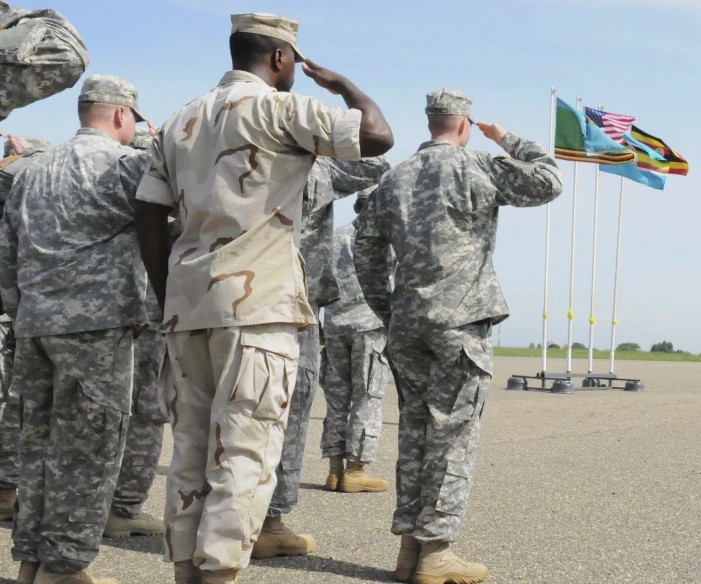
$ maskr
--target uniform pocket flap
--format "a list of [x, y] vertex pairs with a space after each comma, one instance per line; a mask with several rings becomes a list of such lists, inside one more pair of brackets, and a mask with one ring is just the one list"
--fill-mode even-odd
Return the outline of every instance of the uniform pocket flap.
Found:
[[263, 327], [255, 326], [246, 326], [241, 333], [241, 345], [251, 347], [258, 348], [265, 351], [274, 353], [293, 360], [299, 359], [299, 345], [297, 339], [297, 333], [291, 331], [289, 325], [284, 325], [278, 332], [270, 325], [264, 325]]
[[89, 509], [75, 509], [69, 512], [69, 522], [74, 523], [99, 523], [102, 521], [101, 512], [97, 510]]
[[470, 476], [468, 465], [465, 461], [448, 461], [446, 472], [448, 474], [464, 478], [469, 478]]
[[46, 35], [47, 29], [44, 23], [38, 20], [29, 20], [0, 33], [0, 63], [15, 64], [29, 64], [28, 62], [38, 51], [39, 45]]
[[475, 337], [463, 344], [463, 350], [469, 359], [480, 369], [492, 377], [493, 371], [493, 365], [491, 345], [488, 350], [484, 345], [486, 344], [482, 338]]

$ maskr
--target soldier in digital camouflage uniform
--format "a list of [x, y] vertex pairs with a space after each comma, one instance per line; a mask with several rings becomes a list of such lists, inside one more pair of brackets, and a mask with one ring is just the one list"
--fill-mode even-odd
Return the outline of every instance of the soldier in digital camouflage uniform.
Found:
[[30, 10], [11, 6], [0, 0], [0, 122], [9, 116], [11, 111], [48, 97], [75, 85], [88, 66], [89, 60], [87, 50], [81, 37], [72, 25], [60, 14], [52, 9]]
[[[20, 426], [19, 397], [13, 389], [12, 383], [15, 342], [11, 319], [0, 306], [0, 521], [12, 520], [14, 513], [14, 506], [16, 499], [16, 491], [19, 475], [18, 447]], [[5, 144], [3, 157], [0, 161], [0, 217], [16, 175], [28, 165], [33, 157], [50, 147], [50, 142], [36, 138], [20, 138], [21, 145], [15, 150], [9, 139]]]
[[[306, 265], [309, 303], [317, 319], [320, 309], [336, 301], [341, 295], [332, 271], [333, 217], [333, 202], [377, 183], [391, 165], [386, 156], [348, 161], [319, 157], [313, 166], [304, 191], [304, 200], [301, 251]], [[252, 557], [257, 559], [268, 558], [280, 555], [300, 555], [314, 550], [316, 544], [312, 535], [297, 535], [281, 522], [281, 515], [288, 514], [297, 506], [301, 472], [312, 405], [319, 383], [319, 328], [315, 326], [299, 333], [300, 356], [296, 383], [290, 406], [289, 418], [279, 465], [276, 472], [278, 482], [260, 536], [254, 547]]]
[[136, 122], [144, 118], [138, 111], [136, 88], [122, 79], [99, 74], [85, 80], [77, 107], [82, 127], [74, 138], [36, 157], [15, 181], [5, 209], [0, 237], [0, 292], [7, 313], [13, 318], [17, 343], [14, 382], [23, 402], [20, 442], [19, 508], [13, 531], [13, 559], [22, 562], [17, 582], [38, 584], [119, 583], [117, 579], [97, 580], [84, 571], [97, 555], [118, 475], [128, 427], [133, 379], [133, 327], [149, 323], [143, 301], [147, 279], [139, 253], [134, 226], [136, 184], [143, 173], [144, 160], [128, 147], [134, 135]]
[[[158, 464], [162, 448], [164, 425], [168, 420], [159, 403], [159, 372], [165, 353], [165, 340], [161, 330], [162, 314], [152, 287], [148, 285], [145, 302], [150, 322], [149, 326], [139, 335], [134, 344], [134, 382], [129, 425], [121, 467], [105, 531], [106, 537], [127, 537], [134, 534], [151, 536], [163, 534], [163, 519], [141, 511], [156, 477]], [[138, 129], [130, 146], [141, 151], [145, 166], [146, 153], [152, 141], [152, 134], [147, 129]]]
[[[291, 93], [296, 63], [304, 60], [296, 46], [297, 21], [268, 14], [234, 15], [230, 45], [234, 69], [226, 74], [218, 86], [181, 109], [160, 130], [150, 151], [151, 160], [136, 197], [141, 201], [137, 221], [143, 257], [157, 297], [164, 310], [167, 349], [174, 385], [169, 401], [175, 449], [166, 485], [165, 535], [166, 559], [174, 563], [177, 584], [224, 584], [237, 582], [239, 571], [247, 566], [275, 489], [299, 357], [298, 330], [317, 326], [314, 311], [308, 302], [303, 262], [300, 251], [304, 189], [316, 155], [351, 160], [384, 154], [393, 144], [392, 134], [377, 106], [346, 79], [307, 61], [303, 70], [321, 86], [339, 93], [350, 109], [329, 108], [315, 99]], [[179, 209], [183, 233], [171, 247], [167, 217], [174, 206]]]
[[[327, 406], [321, 442], [322, 456], [330, 459], [330, 469], [326, 484], [328, 490], [338, 490], [349, 493], [387, 491], [388, 482], [370, 476], [364, 467], [374, 461], [382, 424], [382, 406], [389, 375], [389, 366], [384, 353], [388, 335], [382, 323], [365, 302], [355, 271], [353, 260], [353, 243], [356, 233], [356, 221], [335, 230], [333, 244], [334, 275], [341, 291], [341, 300], [325, 309], [324, 328], [329, 367], [323, 388]], [[355, 210], [360, 213], [373, 187], [358, 194]], [[344, 458], [348, 465], [344, 471]]]
[[[464, 150], [471, 133], [470, 100], [457, 90], [440, 90], [427, 95], [427, 111], [432, 139], [421, 145], [417, 154], [387, 173], [364, 210], [355, 243], [355, 266], [366, 300], [389, 329], [389, 353], [398, 374], [398, 385], [404, 399], [400, 418], [397, 475], [397, 503], [392, 532], [403, 537], [395, 575], [402, 582], [414, 577], [419, 584], [481, 582], [489, 573], [484, 565], [465, 562], [449, 552], [449, 543], [457, 539], [465, 512], [477, 453], [480, 423], [492, 374], [491, 326], [509, 315], [492, 263], [499, 206], [531, 207], [550, 202], [562, 192], [561, 175], [556, 163], [541, 146], [494, 125], [478, 124], [485, 135], [503, 147], [511, 158]], [[384, 251], [391, 244], [398, 261], [393, 295], [386, 293], [391, 270]]]

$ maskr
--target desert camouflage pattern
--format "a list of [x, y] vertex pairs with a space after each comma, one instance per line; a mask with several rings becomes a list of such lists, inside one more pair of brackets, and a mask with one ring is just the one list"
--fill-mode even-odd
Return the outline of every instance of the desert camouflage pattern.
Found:
[[133, 194], [143, 173], [145, 154], [121, 145], [102, 132], [91, 129], [81, 129], [76, 137], [38, 156], [16, 179], [6, 206], [0, 236], [0, 287], [6, 311], [14, 320], [16, 337], [49, 336], [147, 323], [148, 319], [143, 301], [146, 279], [134, 227], [135, 200]]
[[9, 489], [17, 487], [19, 476], [18, 448], [20, 427], [19, 399], [15, 392], [10, 393], [13, 379], [13, 365], [15, 350], [15, 341], [11, 322], [3, 321], [0, 324], [0, 489]]
[[191, 560], [203, 570], [219, 570], [245, 568], [249, 562], [253, 545], [259, 535], [277, 481], [275, 470], [279, 462], [296, 374], [298, 356], [297, 327], [283, 323], [244, 327], [217, 328], [170, 333], [166, 335], [171, 376], [174, 381], [167, 396], [174, 442], [174, 453], [166, 485], [165, 531], [165, 560], [173, 562]]
[[472, 100], [459, 91], [450, 89], [443, 89], [431, 92], [426, 96], [427, 104], [425, 112], [428, 116], [434, 114], [464, 116], [469, 117], [471, 114]]
[[0, 0], [0, 122], [8, 117], [13, 110], [51, 96], [75, 85], [89, 65], [88, 52], [82, 39], [71, 23], [59, 13], [52, 9], [30, 10], [10, 6]]
[[314, 99], [276, 91], [250, 72], [229, 71], [216, 89], [198, 98], [175, 114], [157, 135], [149, 153], [151, 159], [137, 195], [138, 200], [179, 208], [183, 234], [172, 247], [164, 318], [167, 332], [270, 323], [292, 323], [303, 328], [316, 324], [307, 297], [303, 260], [300, 253], [303, 192], [315, 155], [360, 160], [359, 135], [360, 111], [329, 108]]
[[290, 43], [295, 53], [295, 62], [301, 63], [306, 59], [297, 46], [297, 35], [299, 28], [299, 22], [296, 20], [267, 13], [251, 13], [247, 14], [236, 14], [231, 16], [232, 27], [231, 35], [239, 32], [257, 34], [273, 37]]
[[[556, 163], [540, 145], [508, 132], [501, 145], [512, 158], [459, 148], [445, 141], [431, 141], [423, 143], [416, 154], [387, 173], [361, 213], [355, 244], [355, 266], [366, 302], [387, 326], [391, 318], [408, 326], [442, 328], [452, 328], [489, 318], [496, 324], [508, 317], [508, 309], [492, 264], [500, 206], [532, 207], [551, 202], [562, 192], [562, 178]], [[386, 250], [390, 244], [396, 255], [395, 287], [391, 297], [388, 292], [392, 267]]]
[[422, 542], [457, 540], [465, 514], [478, 450], [481, 420], [492, 374], [491, 322], [485, 321], [453, 329], [416, 330], [392, 326], [389, 331], [389, 352], [399, 381], [398, 386], [403, 398], [400, 418], [396, 488], [397, 500], [392, 529], [395, 535], [411, 535]]
[[337, 159], [319, 157], [313, 166], [304, 193], [304, 203], [301, 248], [303, 258], [306, 263], [309, 301], [317, 303], [319, 307], [324, 307], [341, 298], [339, 289], [332, 271], [333, 253], [332, 247], [334, 215], [333, 202], [377, 184], [383, 175], [391, 166], [389, 160], [386, 156], [371, 158], [365, 158], [358, 161], [345, 161]]
[[350, 461], [372, 463], [375, 459], [382, 426], [382, 405], [389, 378], [389, 366], [387, 358], [383, 355], [387, 339], [387, 331], [382, 327], [374, 330], [327, 338], [325, 347], [329, 363], [323, 387], [327, 408], [321, 441], [322, 457], [341, 455]]
[[[112, 511], [125, 517], [135, 517], [140, 513], [155, 479], [162, 448], [164, 425], [169, 420], [160, 407], [160, 391], [159, 372], [165, 356], [165, 342], [163, 334], [157, 329], [151, 327], [142, 333], [134, 342], [134, 382], [132, 396], [131, 415], [120, 472], [111, 506]], [[155, 298], [149, 285], [149, 291]]]
[[15, 383], [22, 398], [22, 426], [20, 444], [19, 511], [14, 524], [12, 554], [15, 561], [42, 562], [50, 570], [61, 573], [72, 573], [86, 568], [97, 555], [119, 471], [128, 428], [133, 372], [133, 327], [122, 327], [103, 330], [42, 337], [18, 338], [15, 362]]
[[353, 247], [356, 234], [356, 227], [351, 223], [338, 228], [334, 231], [333, 242], [333, 274], [340, 290], [340, 300], [325, 309], [324, 322], [324, 330], [326, 338], [338, 337], [383, 328], [383, 323], [370, 308], [365, 301], [362, 290], [355, 271], [353, 256]]

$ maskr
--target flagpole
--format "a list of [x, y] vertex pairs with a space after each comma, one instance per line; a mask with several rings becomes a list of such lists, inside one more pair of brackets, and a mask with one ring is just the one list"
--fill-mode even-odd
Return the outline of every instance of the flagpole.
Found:
[[[593, 240], [592, 263], [591, 298], [590, 311], [590, 320], [588, 370], [589, 374], [593, 372], [594, 333], [595, 321], [596, 278], [597, 247], [598, 229], [598, 216], [599, 200], [600, 178], [600, 165], [597, 163], [596, 170], [595, 195], [594, 200], [594, 219]], [[599, 110], [603, 109], [603, 106], [599, 105]]]
[[612, 319], [611, 334], [610, 365], [610, 373], [614, 374], [615, 358], [615, 348], [616, 328], [618, 324], [617, 318], [619, 283], [619, 272], [621, 255], [622, 239], [623, 212], [624, 194], [624, 178], [621, 177], [620, 193], [619, 200], [619, 216], [616, 259], [614, 283], [614, 293]]
[[[547, 371], [547, 330], [548, 312], [549, 290], [550, 256], [551, 222], [551, 203], [546, 204], [546, 227], [545, 250], [545, 269], [543, 323], [542, 358], [542, 371], [545, 375]], [[555, 134], [557, 98], [557, 92], [555, 87], [551, 87], [551, 106], [550, 129], [550, 145], [549, 149], [551, 157], [554, 157], [555, 149]]]

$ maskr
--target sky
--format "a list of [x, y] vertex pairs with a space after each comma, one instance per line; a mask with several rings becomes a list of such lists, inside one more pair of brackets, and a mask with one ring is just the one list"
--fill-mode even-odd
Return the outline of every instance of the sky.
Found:
[[[429, 3], [403, 0], [339, 2], [311, 0], [294, 3], [272, 0], [20, 0], [26, 8], [55, 8], [68, 17], [82, 34], [92, 58], [88, 74], [104, 73], [125, 77], [139, 88], [141, 110], [159, 125], [184, 104], [214, 87], [230, 66], [228, 47], [231, 12], [272, 12], [300, 20], [298, 44], [307, 57], [350, 78], [379, 104], [393, 129], [396, 144], [389, 154], [394, 164], [409, 158], [427, 137], [424, 94], [443, 87], [459, 89], [474, 99], [473, 118], [494, 123], [548, 147], [551, 86], [571, 105], [579, 94], [589, 106], [638, 117], [637, 126], [667, 142], [691, 163], [689, 177], [670, 177], [663, 193], [626, 180], [617, 342], [637, 342], [645, 349], [662, 339], [691, 352], [701, 353], [701, 313], [698, 303], [701, 286], [701, 205], [699, 172], [701, 119], [698, 100], [701, 78], [701, 0], [443, 0], [433, 12]], [[524, 346], [540, 342], [542, 326], [546, 210], [542, 207], [533, 209], [504, 208], [501, 213], [495, 264], [512, 316], [500, 326], [502, 346]], [[560, 161], [566, 189], [552, 205], [552, 242], [548, 340], [563, 345], [567, 337], [574, 163]], [[601, 176], [594, 347], [609, 348], [620, 178], [605, 174]], [[591, 293], [595, 165], [581, 164], [578, 184], [574, 340], [587, 344]], [[2, 126], [9, 133], [44, 137], [56, 143], [70, 138], [77, 128], [76, 104], [81, 81], [74, 89], [12, 113]], [[329, 105], [343, 106], [342, 100], [317, 87], [298, 69], [294, 91], [323, 99]], [[336, 204], [337, 225], [353, 220], [352, 199]], [[500, 148], [476, 132], [467, 147], [500, 153]]]

